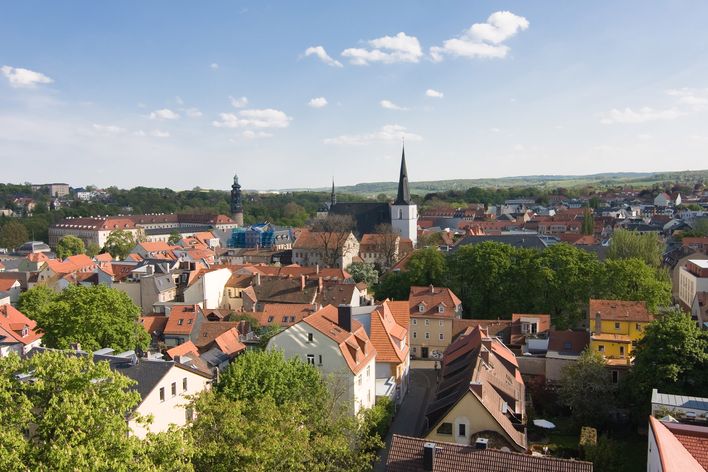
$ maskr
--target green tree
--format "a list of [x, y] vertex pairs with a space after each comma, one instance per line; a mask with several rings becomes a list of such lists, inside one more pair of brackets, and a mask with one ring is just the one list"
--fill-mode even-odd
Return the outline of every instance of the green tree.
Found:
[[21, 310], [29, 317], [37, 322], [39, 328], [44, 332], [43, 343], [48, 347], [66, 349], [73, 343], [80, 343], [83, 350], [93, 351], [107, 346], [120, 351], [130, 350], [138, 347], [146, 349], [151, 337], [138, 322], [140, 310], [124, 292], [103, 285], [89, 286], [71, 285], [58, 294], [50, 295], [45, 287], [37, 286], [22, 294], [19, 304]]
[[3, 225], [0, 229], [0, 247], [11, 249], [18, 247], [29, 239], [28, 233], [26, 227], [17, 221], [11, 220]]
[[411, 256], [406, 265], [406, 269], [411, 282], [414, 285], [422, 286], [432, 284], [438, 286], [445, 285], [446, 265], [445, 256], [436, 248], [425, 248], [414, 252]]
[[378, 271], [372, 266], [374, 265], [363, 262], [353, 262], [347, 269], [347, 271], [357, 283], [364, 282], [370, 287], [378, 283], [379, 277]]
[[592, 235], [594, 232], [594, 220], [590, 208], [586, 207], [584, 211], [584, 215], [583, 220], [581, 227], [581, 233], [585, 235]]
[[176, 230], [175, 230], [173, 231], [172, 231], [168, 239], [168, 243], [171, 245], [176, 245], [182, 238], [181, 234]]
[[602, 268], [599, 289], [603, 298], [625, 300], [646, 301], [650, 311], [656, 312], [658, 308], [668, 306], [671, 301], [671, 283], [665, 270], [652, 268], [639, 258], [607, 260]]
[[83, 240], [75, 236], [71, 235], [68, 235], [61, 238], [58, 242], [56, 248], [56, 254], [59, 259], [64, 259], [70, 256], [80, 254], [84, 254], [86, 250]]
[[607, 419], [610, 410], [615, 401], [614, 389], [607, 371], [603, 357], [597, 352], [586, 349], [578, 360], [563, 367], [559, 384], [559, 397], [561, 402], [570, 409], [574, 420], [578, 426], [602, 426]]
[[86, 252], [85, 252], [89, 257], [93, 258], [98, 255], [101, 251], [101, 250], [100, 246], [96, 243], [92, 241], [86, 247]]
[[629, 379], [635, 398], [647, 407], [651, 394], [651, 390], [655, 388], [665, 393], [700, 396], [708, 390], [708, 335], [697, 326], [690, 316], [676, 309], [672, 309], [660, 315], [651, 323], [647, 327], [643, 338], [638, 342], [635, 354], [634, 366]]
[[103, 249], [104, 252], [109, 252], [113, 258], [125, 259], [136, 244], [135, 238], [130, 231], [117, 229], [113, 231], [109, 234]]
[[660, 267], [662, 260], [662, 256], [665, 246], [657, 234], [653, 233], [649, 233], [641, 234], [637, 232], [622, 230], [616, 230], [613, 234], [607, 254], [607, 259], [624, 259], [637, 258], [642, 260], [651, 267]]
[[[48, 470], [65, 471], [81, 470], [104, 471], [192, 470], [190, 460], [192, 448], [185, 437], [173, 431], [149, 436], [144, 442], [129, 434], [126, 417], [140, 401], [139, 395], [132, 387], [135, 382], [120, 374], [112, 371], [107, 362], [95, 363], [88, 357], [67, 356], [58, 352], [44, 352], [22, 360], [15, 356], [3, 359], [0, 363], [0, 399], [10, 407], [0, 409], [0, 420], [3, 427], [0, 433], [0, 467], [6, 471]], [[33, 381], [23, 380], [16, 374], [28, 374]]]
[[401, 301], [404, 300], [408, 300], [411, 284], [410, 279], [407, 272], [395, 271], [394, 272], [390, 272], [379, 279], [379, 283], [374, 286], [374, 293], [377, 300], [383, 300], [388, 299]]

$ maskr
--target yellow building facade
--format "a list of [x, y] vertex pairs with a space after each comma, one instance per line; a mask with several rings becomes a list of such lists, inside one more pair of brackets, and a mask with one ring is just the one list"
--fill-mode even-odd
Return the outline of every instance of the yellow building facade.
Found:
[[616, 362], [624, 360], [629, 365], [633, 357], [636, 344], [643, 336], [647, 326], [653, 319], [646, 306], [646, 302], [610, 300], [590, 300], [589, 315], [589, 323], [591, 332], [590, 341], [591, 349], [600, 353], [607, 359]]

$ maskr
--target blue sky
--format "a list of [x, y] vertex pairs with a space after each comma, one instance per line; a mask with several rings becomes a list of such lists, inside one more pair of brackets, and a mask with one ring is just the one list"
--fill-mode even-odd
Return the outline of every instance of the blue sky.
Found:
[[704, 1], [512, 1], [202, 2], [152, 1], [148, 2], [28, 1], [5, 3], [0, 18], [0, 182], [65, 181], [73, 185], [228, 188], [231, 174], [237, 170], [246, 189], [325, 187], [333, 175], [339, 185], [397, 179], [401, 140], [404, 136], [411, 180], [496, 177], [516, 175], [708, 169], [708, 30], [705, 26], [708, 4]]

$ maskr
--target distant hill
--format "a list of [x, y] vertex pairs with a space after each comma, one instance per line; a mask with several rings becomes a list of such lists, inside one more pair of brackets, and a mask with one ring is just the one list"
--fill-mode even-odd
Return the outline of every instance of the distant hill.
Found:
[[[694, 182], [700, 180], [708, 181], [708, 170], [682, 171], [653, 173], [645, 172], [630, 172], [604, 173], [588, 175], [542, 175], [479, 179], [465, 179], [410, 182], [411, 193], [422, 195], [427, 193], [454, 190], [465, 190], [471, 187], [494, 188], [523, 187], [545, 187], [550, 189], [560, 187], [568, 188], [582, 186], [602, 187], [624, 185], [631, 185], [639, 188], [651, 186], [656, 183], [671, 182]], [[376, 182], [337, 187], [337, 192], [367, 196], [375, 196], [379, 194], [394, 195], [397, 191], [397, 182]], [[309, 191], [326, 192], [330, 190], [326, 187], [309, 189], [303, 188], [280, 190], [283, 191]]]

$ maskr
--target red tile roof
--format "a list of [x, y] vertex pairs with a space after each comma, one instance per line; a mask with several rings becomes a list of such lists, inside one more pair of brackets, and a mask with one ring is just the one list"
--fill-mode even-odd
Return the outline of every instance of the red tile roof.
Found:
[[169, 335], [179, 335], [190, 334], [194, 327], [200, 309], [198, 305], [176, 305], [172, 307], [164, 330], [164, 334]]
[[[36, 322], [30, 319], [9, 304], [0, 305], [0, 338], [0, 342], [5, 343], [21, 343], [24, 345], [30, 344], [43, 336], [43, 334], [35, 330], [36, 326]], [[23, 337], [22, 332], [25, 326], [28, 330], [27, 334]]]
[[215, 342], [221, 351], [228, 356], [234, 356], [237, 354], [246, 350], [246, 346], [240, 341], [239, 333], [236, 328], [231, 328], [231, 329], [223, 333], [215, 338]]
[[165, 315], [159, 314], [151, 314], [140, 317], [140, 322], [144, 327], [147, 332], [152, 335], [153, 334], [162, 335], [166, 326], [168, 319]]
[[612, 321], [647, 322], [651, 322], [654, 318], [649, 312], [647, 308], [646, 302], [640, 301], [604, 300], [599, 300], [591, 299], [589, 303], [589, 315], [591, 323], [599, 312], [601, 320]]
[[263, 304], [263, 312], [255, 313], [260, 326], [280, 326], [285, 327], [290, 326], [301, 321], [306, 317], [316, 312], [316, 304], [290, 304], [285, 303], [281, 304]]
[[[684, 431], [678, 426], [686, 426], [662, 422], [651, 416], [649, 420], [650, 431], [657, 445], [662, 471], [667, 472], [675, 472], [704, 471], [708, 465], [708, 440], [706, 440], [705, 432], [698, 434]], [[683, 440], [678, 436], [683, 436]]]
[[173, 360], [176, 356], [182, 356], [187, 354], [191, 354], [198, 355], [198, 350], [196, 346], [191, 341], [187, 341], [166, 351], [167, 355]]
[[18, 279], [0, 279], [0, 292], [6, 292], [10, 290], [17, 284], [18, 288], [20, 283]]
[[396, 364], [405, 362], [409, 354], [409, 346], [405, 343], [405, 347], [401, 348], [402, 341], [407, 339], [408, 330], [397, 323], [391, 312], [387, 301], [379, 307], [371, 313], [370, 339], [377, 352], [376, 361]]
[[[461, 301], [449, 288], [441, 287], [435, 287], [431, 285], [426, 287], [416, 286], [411, 286], [409, 296], [409, 304], [411, 316], [417, 316], [455, 318], [456, 314], [455, 309], [461, 305]], [[444, 312], [440, 313], [438, 307], [442, 304], [444, 307]], [[421, 302], [425, 308], [422, 312], [418, 309]]]
[[331, 246], [336, 242], [339, 247], [342, 247], [347, 240], [352, 234], [351, 232], [346, 232], [337, 233], [333, 232], [327, 233], [315, 232], [304, 229], [293, 245], [293, 249], [318, 249], [323, 248], [326, 241]]
[[[493, 449], [478, 450], [474, 445], [466, 445], [443, 442], [435, 442], [435, 459], [432, 472], [583, 472], [593, 472], [593, 464], [589, 462], [509, 452]], [[426, 470], [423, 465], [424, 445], [430, 441], [426, 439], [403, 436], [394, 434], [388, 455], [386, 468], [386, 472], [422, 472]]]

